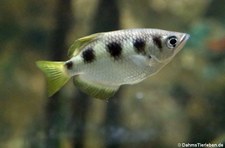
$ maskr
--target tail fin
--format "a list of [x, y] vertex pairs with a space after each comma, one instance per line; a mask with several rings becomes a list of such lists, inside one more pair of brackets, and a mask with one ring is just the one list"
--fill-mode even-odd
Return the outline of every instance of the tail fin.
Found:
[[63, 62], [59, 62], [43, 61], [37, 61], [36, 63], [39, 68], [43, 71], [47, 78], [47, 82], [48, 96], [49, 97], [53, 95], [55, 93], [62, 87], [64, 86], [66, 82], [70, 79], [70, 77], [65, 71], [63, 65], [64, 64]]

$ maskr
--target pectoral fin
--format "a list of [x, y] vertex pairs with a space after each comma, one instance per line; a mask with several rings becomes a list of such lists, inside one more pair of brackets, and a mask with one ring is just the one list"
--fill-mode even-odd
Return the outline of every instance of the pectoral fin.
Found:
[[106, 99], [112, 97], [118, 89], [120, 87], [118, 86], [109, 86], [101, 84], [95, 82], [89, 81], [83, 79], [79, 76], [75, 76], [74, 78], [74, 82], [75, 86], [76, 86], [81, 90], [91, 96], [95, 98], [102, 99]]
[[147, 66], [149, 61], [148, 61], [146, 57], [141, 55], [133, 55], [129, 57], [134, 64], [138, 66]]

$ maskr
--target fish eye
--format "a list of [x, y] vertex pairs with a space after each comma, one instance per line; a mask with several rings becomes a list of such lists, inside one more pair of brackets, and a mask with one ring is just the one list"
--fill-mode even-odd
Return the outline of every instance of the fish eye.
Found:
[[175, 36], [171, 36], [167, 38], [167, 42], [166, 43], [168, 48], [172, 48], [176, 47], [177, 43], [177, 37]]

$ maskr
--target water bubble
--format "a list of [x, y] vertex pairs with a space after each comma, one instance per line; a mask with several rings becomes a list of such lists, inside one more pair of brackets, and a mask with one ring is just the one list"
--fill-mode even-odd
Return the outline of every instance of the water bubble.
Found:
[[142, 92], [137, 92], [136, 95], [136, 99], [143, 99], [144, 97], [144, 93]]

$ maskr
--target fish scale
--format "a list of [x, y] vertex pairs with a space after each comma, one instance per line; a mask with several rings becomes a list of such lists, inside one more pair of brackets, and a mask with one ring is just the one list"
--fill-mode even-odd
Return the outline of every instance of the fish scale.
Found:
[[[87, 48], [92, 47], [94, 51], [95, 49], [97, 60], [90, 64], [86, 64], [84, 65], [81, 60], [77, 61], [76, 62], [76, 57], [74, 57], [74, 62], [76, 66], [75, 70], [78, 69], [81, 71], [76, 71], [72, 74], [76, 76], [76, 73], [81, 73], [83, 74], [82, 78], [88, 80], [107, 85], [113, 84], [118, 85], [127, 84], [125, 83], [131, 84], [135, 82], [129, 81], [126, 80], [130, 80], [137, 79], [136, 83], [142, 80], [144, 78], [140, 77], [139, 79], [140, 74], [145, 73], [147, 73], [144, 75], [149, 75], [147, 74], [151, 72], [150, 69], [147, 69], [148, 65], [138, 65], [134, 63], [133, 62], [131, 58], [133, 55], [137, 55], [137, 54], [133, 48], [132, 40], [136, 39], [135, 38], [131, 36], [128, 39], [124, 37], [124, 39], [119, 42], [123, 45], [121, 49], [125, 49], [122, 54], [127, 56], [120, 57], [122, 58], [120, 59], [115, 61], [113, 58], [109, 58], [109, 54], [108, 56], [107, 53], [105, 45], [111, 42], [118, 42], [120, 41], [112, 35], [112, 36], [109, 36], [103, 44], [98, 44], [98, 42], [94, 43], [85, 48]], [[102, 68], [107, 66], [111, 68], [109, 69], [105, 69], [105, 70]], [[143, 58], [147, 60], [146, 56], [139, 55]], [[112, 37], [115, 39], [114, 40], [110, 38]], [[81, 57], [81, 54], [77, 55]], [[136, 36], [137, 38], [140, 36]]]
[[68, 53], [70, 58], [68, 61], [62, 62], [40, 61], [37, 62], [38, 67], [46, 74], [48, 85], [48, 95], [51, 96], [56, 92], [72, 77], [75, 85], [83, 91], [93, 97], [103, 99], [111, 97], [118, 90], [121, 85], [128, 84], [134, 84], [139, 82], [156, 73], [170, 61], [180, 50], [184, 45], [190, 36], [186, 33], [182, 33], [157, 29], [126, 29], [128, 30], [123, 30], [99, 33], [84, 37], [76, 40], [70, 48]]

